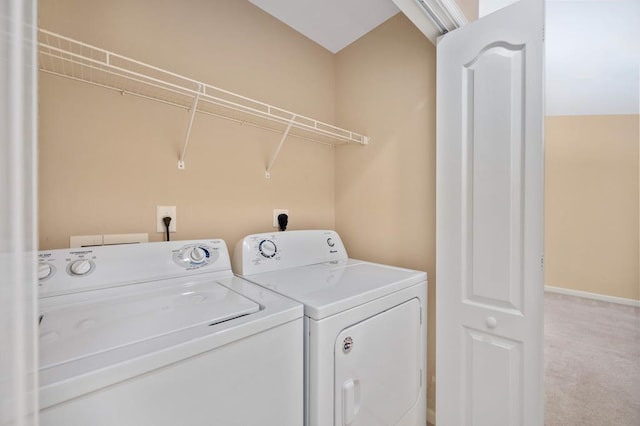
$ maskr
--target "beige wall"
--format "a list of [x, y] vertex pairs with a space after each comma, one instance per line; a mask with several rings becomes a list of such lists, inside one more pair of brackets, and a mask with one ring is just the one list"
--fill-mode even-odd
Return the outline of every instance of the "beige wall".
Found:
[[474, 21], [478, 19], [478, 14], [479, 0], [456, 0], [456, 2], [462, 11], [469, 22]]
[[[187, 9], [176, 2], [135, 1], [87, 2], [79, 0], [59, 0], [40, 3], [40, 23], [43, 27], [209, 83], [369, 135], [372, 142], [367, 146], [343, 146], [335, 149], [295, 139], [287, 142], [269, 180], [264, 179], [264, 169], [281, 135], [203, 115], [196, 117], [184, 171], [175, 167], [189, 116], [185, 110], [43, 74], [40, 83], [40, 248], [67, 247], [69, 235], [138, 232], [148, 232], [154, 241], [163, 237], [155, 232], [155, 205], [177, 205], [178, 232], [173, 239], [221, 237], [232, 246], [244, 234], [271, 230], [271, 209], [290, 208], [291, 228], [336, 228], [353, 257], [424, 270], [429, 274], [429, 336], [428, 377], [435, 375], [435, 47], [401, 14], [334, 56], [246, 2], [234, 0], [193, 0]], [[434, 386], [429, 387], [429, 406], [434, 408]]]
[[[351, 257], [386, 263], [427, 271], [429, 279], [428, 340], [428, 382], [435, 373], [435, 125], [435, 48], [401, 13], [337, 54], [336, 83], [337, 102], [336, 115], [339, 125], [360, 129], [371, 137], [370, 145], [363, 149], [351, 146], [339, 146], [336, 155], [336, 228], [344, 240]], [[434, 407], [435, 392], [432, 385], [429, 389], [429, 407]]]
[[[39, 204], [40, 249], [68, 247], [70, 235], [148, 232], [152, 241], [163, 239], [155, 228], [156, 205], [176, 205], [178, 232], [171, 238], [182, 239], [221, 237], [231, 246], [246, 233], [272, 231], [272, 208], [289, 208], [291, 229], [334, 227], [334, 149], [294, 138], [288, 139], [268, 181], [264, 177], [265, 168], [281, 135], [201, 114], [196, 115], [184, 171], [176, 168], [188, 121], [188, 112], [182, 109], [41, 73], [40, 77]], [[39, 23], [43, 28], [102, 47], [321, 120], [334, 122], [335, 92], [334, 55], [245, 1], [229, 0], [190, 0], [187, 8], [183, 2], [159, 2], [151, 0], [119, 0], [89, 3], [83, 0], [50, 0], [40, 2]]]
[[639, 115], [621, 115], [617, 116], [569, 116], [547, 117], [545, 149], [546, 176], [545, 201], [545, 281], [547, 285], [631, 299], [640, 299], [639, 269], [639, 135]]

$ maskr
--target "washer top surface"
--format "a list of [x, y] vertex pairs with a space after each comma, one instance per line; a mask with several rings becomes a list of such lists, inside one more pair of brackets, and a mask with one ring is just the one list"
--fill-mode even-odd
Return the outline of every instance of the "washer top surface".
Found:
[[314, 319], [319, 320], [374, 300], [400, 290], [426, 281], [426, 273], [419, 271], [349, 259], [341, 260], [262, 273], [249, 276], [243, 278], [304, 304], [305, 315]]
[[40, 365], [44, 368], [128, 345], [153, 339], [160, 336], [203, 325], [211, 326], [259, 311], [260, 305], [214, 281], [173, 279], [155, 282], [152, 286], [131, 286], [98, 290], [88, 293], [62, 296], [41, 300], [40, 345]]

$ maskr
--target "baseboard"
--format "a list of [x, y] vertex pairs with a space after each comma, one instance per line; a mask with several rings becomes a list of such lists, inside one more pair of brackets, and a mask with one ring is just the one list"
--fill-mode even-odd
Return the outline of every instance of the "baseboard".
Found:
[[427, 411], [427, 420], [429, 424], [435, 425], [435, 410], [428, 408]]
[[631, 299], [612, 296], [604, 295], [596, 293], [587, 292], [551, 286], [544, 286], [545, 291], [561, 294], [604, 301], [614, 303], [637, 307], [640, 307], [640, 300]]

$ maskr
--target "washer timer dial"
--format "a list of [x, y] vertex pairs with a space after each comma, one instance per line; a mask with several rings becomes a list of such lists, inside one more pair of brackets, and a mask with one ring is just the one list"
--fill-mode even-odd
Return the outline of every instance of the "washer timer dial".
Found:
[[189, 255], [189, 259], [190, 259], [192, 263], [197, 264], [204, 263], [209, 255], [209, 253], [204, 249], [200, 247], [195, 247], [190, 251]]
[[173, 252], [173, 261], [178, 265], [188, 270], [197, 269], [211, 264], [215, 262], [219, 255], [217, 248], [204, 244], [194, 244], [185, 246]]
[[277, 247], [275, 243], [271, 240], [262, 240], [259, 244], [258, 248], [259, 252], [263, 257], [268, 258], [273, 258], [277, 253]]

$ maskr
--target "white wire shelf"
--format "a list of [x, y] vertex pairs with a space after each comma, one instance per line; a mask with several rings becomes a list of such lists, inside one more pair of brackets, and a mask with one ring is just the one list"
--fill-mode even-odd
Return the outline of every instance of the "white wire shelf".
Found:
[[366, 136], [319, 121], [186, 77], [43, 29], [39, 29], [39, 66], [41, 71], [112, 90], [153, 100], [172, 105], [192, 111], [192, 113], [182, 154], [179, 160], [183, 168], [191, 128], [195, 111], [282, 133], [283, 137], [267, 169], [267, 178], [286, 136], [292, 136], [320, 143], [333, 145], [346, 143], [367, 144], [370, 139]]

